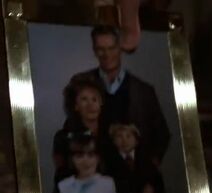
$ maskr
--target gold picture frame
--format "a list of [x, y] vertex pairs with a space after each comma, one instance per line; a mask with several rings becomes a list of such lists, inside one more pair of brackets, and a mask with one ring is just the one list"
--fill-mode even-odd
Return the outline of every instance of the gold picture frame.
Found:
[[[30, 16], [30, 11], [23, 12], [23, 2], [3, 1], [3, 17], [5, 33], [6, 52], [9, 80], [9, 90], [12, 116], [13, 132], [17, 177], [18, 193], [27, 193], [29, 192], [38, 193], [42, 192], [40, 176], [40, 168], [38, 160], [38, 151], [35, 130], [34, 105], [34, 100], [30, 64], [29, 47], [28, 43], [27, 24], [30, 21], [46, 22], [47, 21], [54, 22], [54, 17], [51, 21], [48, 17], [43, 20], [39, 16], [36, 11]], [[187, 41], [183, 34], [183, 28], [178, 15], [174, 14], [167, 14], [166, 19], [162, 21], [163, 25], [155, 28], [155, 30], [167, 30], [169, 36], [167, 36], [172, 67], [173, 85], [176, 105], [178, 114], [182, 144], [183, 148], [185, 169], [187, 182], [187, 188], [189, 193], [193, 193], [200, 192], [209, 193], [209, 189], [203, 154], [197, 109], [196, 96]], [[144, 22], [149, 29], [154, 28], [154, 24], [147, 22], [144, 17]], [[62, 17], [54, 23], [67, 23], [66, 19]], [[89, 25], [91, 25], [98, 23], [98, 16], [95, 21]], [[101, 18], [101, 23], [108, 22]], [[57, 12], [53, 15], [56, 19]]]

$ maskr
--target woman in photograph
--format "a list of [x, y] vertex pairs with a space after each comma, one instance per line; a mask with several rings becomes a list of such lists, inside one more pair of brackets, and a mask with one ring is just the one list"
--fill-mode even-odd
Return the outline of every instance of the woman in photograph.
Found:
[[104, 140], [101, 140], [101, 144], [107, 138], [104, 132], [105, 130], [103, 126], [100, 126], [101, 120], [100, 121], [101, 107], [103, 102], [103, 98], [102, 94], [101, 89], [96, 82], [92, 80], [92, 78], [85, 76], [81, 75], [77, 75], [72, 78], [70, 82], [67, 86], [64, 91], [64, 104], [65, 110], [67, 114], [67, 118], [62, 129], [55, 134], [53, 148], [53, 156], [56, 168], [55, 179], [56, 184], [65, 177], [69, 176], [72, 172], [69, 168], [67, 163], [67, 159], [68, 151], [67, 146], [68, 140], [74, 136], [84, 134], [91, 134], [99, 139], [102, 136], [104, 136]]
[[115, 186], [112, 178], [110, 177], [104, 176], [99, 173], [98, 172], [100, 161], [99, 150], [98, 152], [96, 141], [93, 136], [89, 135], [81, 134], [83, 135], [73, 136], [73, 137], [69, 144], [69, 163], [73, 168], [73, 175], [65, 179], [58, 183], [58, 188], [60, 193], [115, 193]]

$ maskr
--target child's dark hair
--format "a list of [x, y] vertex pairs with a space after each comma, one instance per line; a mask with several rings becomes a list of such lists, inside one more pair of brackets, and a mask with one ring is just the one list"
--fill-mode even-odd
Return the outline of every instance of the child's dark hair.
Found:
[[89, 134], [76, 134], [70, 139], [69, 146], [69, 153], [72, 157], [73, 156], [78, 153], [88, 152], [91, 151], [98, 155], [99, 154], [99, 150], [98, 150], [95, 137]]
[[70, 139], [69, 146], [69, 161], [70, 159], [69, 165], [70, 169], [75, 176], [76, 174], [77, 176], [78, 172], [75, 167], [72, 159], [74, 156], [86, 153], [91, 154], [98, 156], [99, 161], [96, 171], [97, 169], [97, 172], [103, 173], [104, 169], [103, 164], [101, 158], [100, 152], [97, 143], [96, 138], [91, 135], [83, 134], [76, 134], [78, 135], [74, 135], [72, 139]]

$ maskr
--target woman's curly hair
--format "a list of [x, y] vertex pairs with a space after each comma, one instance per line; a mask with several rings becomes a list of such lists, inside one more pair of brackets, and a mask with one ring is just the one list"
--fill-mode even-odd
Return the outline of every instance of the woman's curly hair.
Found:
[[68, 84], [64, 89], [63, 93], [64, 101], [64, 109], [67, 115], [69, 116], [73, 116], [76, 112], [75, 113], [75, 108], [76, 98], [81, 91], [82, 90], [86, 88], [91, 88], [98, 92], [103, 102], [104, 97], [103, 96], [103, 90], [101, 86], [95, 79], [93, 76], [87, 73], [79, 73], [81, 74], [74, 75], [71, 79]]

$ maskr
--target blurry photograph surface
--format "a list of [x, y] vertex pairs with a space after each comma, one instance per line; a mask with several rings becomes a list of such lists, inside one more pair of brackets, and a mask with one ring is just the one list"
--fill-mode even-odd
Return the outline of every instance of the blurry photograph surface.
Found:
[[182, 147], [177, 112], [174, 98], [171, 65], [167, 36], [167, 32], [143, 31], [139, 45], [136, 51], [130, 54], [124, 53], [120, 47], [120, 32], [116, 28], [108, 26], [97, 26], [91, 27], [42, 24], [29, 23], [28, 28], [31, 68], [35, 103], [35, 119], [43, 192], [76, 193], [111, 193], [168, 193], [187, 192], [185, 172]]

